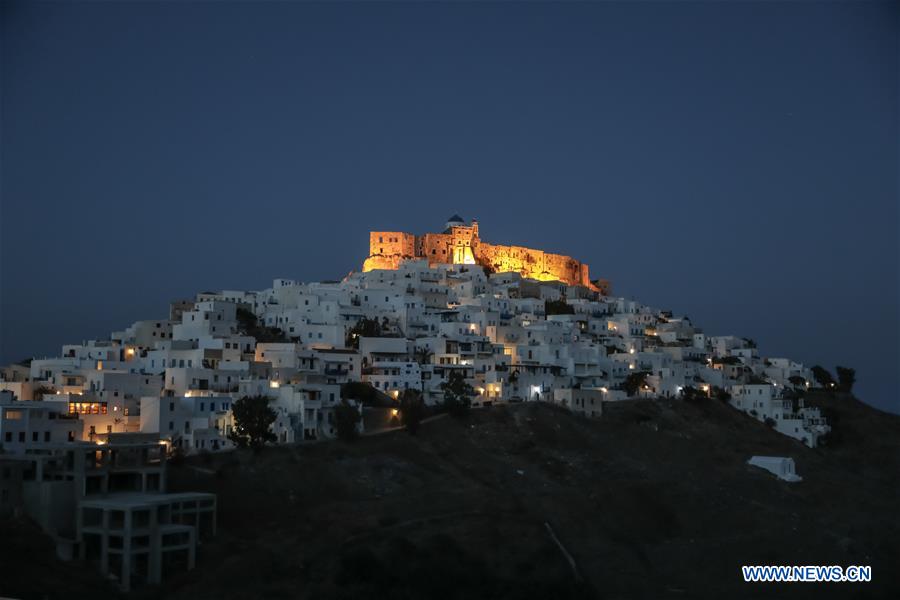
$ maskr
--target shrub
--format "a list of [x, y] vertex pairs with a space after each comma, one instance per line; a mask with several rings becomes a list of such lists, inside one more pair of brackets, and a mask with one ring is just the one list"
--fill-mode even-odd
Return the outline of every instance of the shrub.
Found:
[[338, 438], [344, 441], [351, 441], [356, 439], [359, 434], [357, 426], [362, 417], [357, 407], [352, 405], [347, 400], [343, 400], [334, 408], [336, 430]]

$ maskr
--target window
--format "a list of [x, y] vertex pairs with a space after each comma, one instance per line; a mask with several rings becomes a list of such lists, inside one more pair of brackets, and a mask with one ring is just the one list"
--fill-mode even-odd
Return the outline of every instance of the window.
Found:
[[5, 435], [5, 442], [12, 442], [12, 432], [6, 432]]

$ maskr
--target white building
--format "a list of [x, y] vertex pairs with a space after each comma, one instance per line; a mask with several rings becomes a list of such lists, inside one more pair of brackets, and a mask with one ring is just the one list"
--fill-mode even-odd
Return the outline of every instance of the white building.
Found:
[[[175, 446], [190, 451], [227, 449], [233, 420], [230, 408], [241, 396], [267, 395], [277, 416], [272, 428], [280, 444], [316, 440], [334, 436], [334, 408], [346, 383], [364, 382], [391, 398], [406, 390], [420, 390], [427, 404], [443, 402], [442, 386], [452, 371], [459, 371], [475, 391], [474, 406], [523, 401], [551, 401], [588, 416], [602, 415], [602, 403], [633, 398], [679, 398], [689, 386], [711, 396], [730, 392], [732, 406], [813, 447], [829, 429], [820, 413], [802, 402], [810, 369], [785, 357], [763, 357], [751, 339], [707, 334], [688, 319], [630, 299], [606, 296], [585, 287], [525, 279], [517, 273], [487, 273], [476, 265], [428, 264], [427, 260], [406, 260], [393, 269], [352, 273], [339, 282], [305, 282], [277, 278], [267, 289], [208, 291], [170, 305], [168, 319], [140, 320], [104, 339], [64, 345], [60, 356], [35, 359], [27, 366], [12, 366], [0, 371], [0, 390], [11, 390], [21, 400], [37, 397], [59, 402], [58, 412], [77, 418], [75, 438], [91, 441], [105, 434], [138, 431], [158, 433]], [[370, 335], [355, 338], [352, 329], [364, 319], [378, 323]], [[548, 302], [569, 307], [548, 314]], [[16, 445], [20, 430], [6, 425]]]
[[802, 481], [802, 477], [796, 474], [794, 459], [786, 457], [762, 456], [753, 456], [748, 460], [748, 464], [764, 469], [773, 474], [780, 479], [790, 482], [795, 482]]

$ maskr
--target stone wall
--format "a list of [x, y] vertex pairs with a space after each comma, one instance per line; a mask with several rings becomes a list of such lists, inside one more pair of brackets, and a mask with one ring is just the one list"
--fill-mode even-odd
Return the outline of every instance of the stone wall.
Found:
[[560, 281], [570, 285], [582, 285], [596, 291], [608, 293], [608, 281], [602, 290], [591, 283], [588, 266], [566, 255], [547, 253], [540, 250], [517, 246], [495, 245], [480, 241], [477, 223], [470, 226], [454, 226], [442, 233], [428, 233], [418, 236], [402, 232], [370, 232], [370, 254], [363, 264], [363, 272], [375, 269], [397, 269], [403, 260], [415, 258], [428, 260], [429, 264], [480, 264], [495, 272], [516, 272], [528, 278], [544, 281]]
[[370, 256], [389, 256], [396, 255], [407, 258], [412, 258], [416, 256], [416, 236], [414, 235], [402, 232], [370, 232]]

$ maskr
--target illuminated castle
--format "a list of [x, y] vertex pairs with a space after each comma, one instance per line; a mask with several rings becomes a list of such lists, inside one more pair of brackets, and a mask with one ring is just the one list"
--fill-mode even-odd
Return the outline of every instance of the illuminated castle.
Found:
[[478, 222], [474, 219], [468, 225], [456, 214], [448, 220], [443, 233], [429, 233], [419, 236], [403, 232], [381, 231], [370, 232], [370, 253], [363, 266], [363, 272], [378, 269], [397, 269], [403, 260], [427, 259], [430, 264], [476, 264], [495, 272], [516, 272], [528, 278], [544, 281], [560, 281], [570, 285], [581, 285], [595, 291], [606, 293], [609, 284], [604, 281], [593, 283], [589, 280], [589, 266], [565, 255], [553, 254], [525, 247], [488, 244], [480, 239]]

